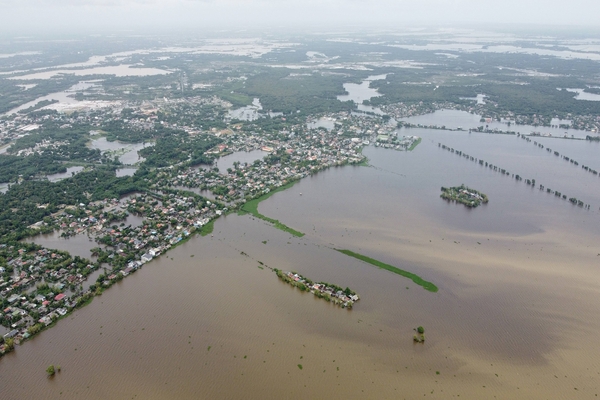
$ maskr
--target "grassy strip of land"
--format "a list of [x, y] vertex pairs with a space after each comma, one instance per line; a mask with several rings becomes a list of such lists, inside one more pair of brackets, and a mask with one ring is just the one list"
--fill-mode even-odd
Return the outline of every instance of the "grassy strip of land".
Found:
[[240, 209], [239, 215], [243, 215], [247, 213], [251, 214], [256, 217], [263, 220], [273, 224], [276, 228], [289, 233], [295, 236], [300, 237], [304, 236], [304, 233], [295, 230], [289, 227], [277, 220], [268, 217], [263, 215], [258, 212], [258, 207], [259, 203], [267, 199], [276, 193], [287, 189], [294, 185], [298, 181], [293, 181], [276, 189], [272, 190], [268, 193], [264, 195], [249, 201], [244, 204]]
[[421, 143], [422, 139], [423, 138], [420, 138], [418, 139], [412, 143], [410, 147], [409, 146], [408, 151], [410, 151], [414, 150], [414, 149], [417, 145]]
[[360, 260], [378, 267], [400, 275], [410, 279], [416, 284], [421, 286], [425, 289], [431, 292], [438, 292], [438, 287], [432, 283], [424, 280], [417, 275], [382, 262], [360, 254], [353, 252], [349, 250], [335, 249], [337, 251], [349, 256], [356, 258]]
[[201, 236], [206, 236], [212, 233], [214, 229], [214, 224], [215, 220], [213, 219], [206, 224], [201, 227], [199, 231]]

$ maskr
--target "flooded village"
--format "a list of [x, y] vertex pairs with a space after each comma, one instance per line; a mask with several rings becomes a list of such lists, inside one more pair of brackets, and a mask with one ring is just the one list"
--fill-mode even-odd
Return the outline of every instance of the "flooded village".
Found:
[[[320, 117], [331, 122], [331, 128], [312, 128], [300, 123], [277, 132], [277, 137], [244, 132], [239, 121], [233, 120], [225, 130], [210, 129], [207, 134], [219, 139], [219, 143], [204, 154], [217, 158], [259, 150], [263, 156], [250, 163], [235, 162], [223, 172], [211, 165], [201, 168], [182, 162], [158, 168], [147, 178], [148, 190], [123, 197], [60, 205], [60, 210], [29, 226], [33, 241], [3, 246], [0, 254], [8, 263], [0, 272], [0, 294], [7, 305], [0, 314], [0, 322], [6, 329], [0, 355], [13, 350], [15, 345], [29, 338], [102, 293], [106, 289], [196, 233], [209, 234], [215, 219], [242, 206], [246, 201], [264, 196], [272, 190], [331, 167], [364, 163], [365, 157], [360, 153], [363, 147], [371, 143], [387, 148], [408, 149], [418, 138], [398, 139], [390, 125], [383, 124], [372, 118], [342, 113]], [[31, 127], [50, 119], [58, 120], [65, 128], [85, 122], [100, 128], [104, 122], [99, 116], [109, 120], [120, 114], [120, 110], [93, 110], [86, 114], [53, 114], [40, 117], [19, 116], [3, 124], [3, 139], [14, 140], [25, 136], [22, 126]], [[35, 244], [35, 234], [60, 233], [60, 238], [87, 236], [93, 246], [86, 258], [44, 248]], [[144, 118], [128, 120], [129, 129], [148, 129], [158, 110], [145, 104], [136, 111]], [[65, 143], [46, 140], [20, 152], [40, 152], [57, 150]], [[338, 296], [337, 291], [330, 294], [319, 290], [345, 307], [351, 308], [357, 298]], [[182, 129], [192, 136], [199, 133], [185, 127], [165, 124], [169, 127]], [[140, 220], [133, 227], [128, 221], [129, 214]], [[211, 201], [197, 193], [210, 193]], [[38, 204], [38, 208], [46, 208], [47, 204]], [[95, 281], [85, 283], [91, 275]]]
[[[524, 99], [535, 100], [538, 79], [514, 70], [488, 68], [491, 54], [461, 53], [452, 58], [441, 53], [398, 50], [405, 39], [399, 36], [374, 44], [352, 41], [284, 43], [274, 40], [180, 42], [166, 51], [161, 46], [97, 64], [99, 68], [119, 68], [130, 75], [84, 75], [86, 70], [63, 68], [55, 62], [38, 80], [16, 71], [0, 81], [22, 85], [1, 99], [4, 115], [0, 116], [0, 347], [1, 398], [294, 398], [298, 397], [389, 398], [512, 398], [593, 397], [598, 390], [594, 332], [598, 332], [597, 278], [598, 205], [593, 204], [598, 182], [598, 115], [573, 107], [563, 112], [522, 110], [492, 91], [504, 84]], [[276, 50], [254, 56], [231, 55], [237, 46], [275, 46]], [[546, 93], [558, 92], [560, 105], [568, 102], [554, 78], [542, 78]], [[576, 73], [582, 62], [570, 69], [558, 64], [552, 74]], [[47, 366], [61, 365], [61, 372], [48, 377]], [[151, 68], [160, 75], [136, 76]], [[217, 57], [210, 51], [226, 47]]]

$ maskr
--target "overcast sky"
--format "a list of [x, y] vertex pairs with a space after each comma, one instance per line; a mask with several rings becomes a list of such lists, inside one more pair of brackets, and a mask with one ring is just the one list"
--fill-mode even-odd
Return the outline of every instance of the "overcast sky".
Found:
[[30, 30], [50, 32], [87, 28], [87, 30], [114, 29], [164, 28], [175, 27], [221, 28], [230, 29], [261, 26], [282, 27], [363, 25], [367, 27], [380, 26], [384, 27], [425, 24], [502, 23], [514, 23], [552, 25], [581, 25], [600, 28], [600, 0], [337, 0], [0, 0], [0, 30], [15, 33], [25, 33]]

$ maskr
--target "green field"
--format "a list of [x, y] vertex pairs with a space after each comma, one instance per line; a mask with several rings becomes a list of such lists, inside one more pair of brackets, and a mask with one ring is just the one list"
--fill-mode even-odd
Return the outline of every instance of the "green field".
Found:
[[412, 273], [382, 262], [360, 254], [353, 252], [349, 250], [335, 249], [337, 251], [349, 256], [356, 258], [360, 260], [378, 267], [400, 275], [410, 279], [416, 284], [421, 286], [425, 289], [431, 292], [436, 292], [439, 290], [437, 286], [430, 282], [426, 281], [417, 275]]
[[418, 139], [412, 143], [410, 147], [409, 146], [408, 151], [410, 151], [414, 150], [417, 145], [421, 143], [422, 139], [423, 138], [420, 138]]

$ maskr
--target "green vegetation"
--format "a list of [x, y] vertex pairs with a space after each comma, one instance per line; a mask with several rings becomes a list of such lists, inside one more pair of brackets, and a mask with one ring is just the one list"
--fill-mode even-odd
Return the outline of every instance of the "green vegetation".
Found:
[[214, 229], [214, 224], [215, 220], [211, 220], [206, 224], [201, 227], [199, 232], [201, 236], [206, 236], [212, 233]]
[[242, 206], [238, 215], [243, 215], [248, 213], [258, 218], [273, 224], [276, 228], [291, 234], [296, 237], [300, 237], [304, 236], [304, 233], [295, 230], [289, 227], [277, 220], [268, 217], [263, 215], [258, 212], [258, 207], [259, 203], [267, 199], [276, 193], [287, 189], [293, 186], [297, 181], [292, 182], [288, 183], [261, 196], [247, 202]]
[[310, 292], [319, 298], [324, 299], [328, 302], [331, 302], [344, 308], [352, 309], [354, 303], [360, 299], [358, 295], [352, 290], [347, 287], [344, 289], [336, 285], [325, 282], [319, 282], [316, 284], [311, 280], [295, 272], [284, 272], [276, 268], [272, 269], [280, 279], [286, 283], [298, 288], [302, 291]]
[[53, 104], [60, 102], [57, 100], [44, 100], [38, 102], [34, 105], [25, 109], [20, 110], [18, 113], [21, 114], [26, 114], [44, 107]]
[[442, 198], [449, 201], [454, 201], [462, 204], [468, 207], [478, 207], [482, 203], [488, 203], [488, 199], [487, 195], [475, 190], [465, 186], [463, 183], [461, 186], [447, 188], [443, 187], [441, 189], [443, 193], [439, 196]]
[[[12, 240], [19, 240], [32, 234], [29, 226], [60, 210], [64, 205], [86, 203], [107, 198], [118, 198], [123, 195], [145, 189], [145, 183], [136, 176], [130, 177], [116, 177], [114, 169], [109, 167], [98, 167], [92, 171], [82, 172], [68, 179], [53, 183], [48, 181], [26, 181], [18, 185], [13, 185], [8, 192], [0, 197], [0, 237], [4, 242]], [[46, 205], [42, 208], [38, 205]]]
[[[401, 102], [407, 104], [450, 104], [461, 107], [471, 107], [475, 105], [468, 99], [483, 93], [487, 96], [484, 104], [476, 106], [484, 113], [492, 116], [510, 112], [532, 119], [528, 122], [535, 122], [534, 117], [541, 123], [548, 124], [553, 116], [566, 117], [570, 115], [597, 115], [600, 110], [599, 102], [575, 100], [575, 95], [563, 88], [585, 88], [587, 75], [593, 67], [593, 63], [585, 61], [571, 61], [556, 59], [549, 59], [532, 55], [484, 54], [475, 52], [455, 60], [445, 60], [442, 64], [429, 67], [421, 71], [407, 71], [400, 74], [390, 74], [383, 80], [374, 81], [371, 85], [384, 95], [370, 99], [369, 104], [376, 106]], [[515, 80], [513, 68], [543, 71], [555, 75], [551, 77], [541, 77], [529, 76]], [[479, 66], [481, 71], [486, 71], [483, 75], [458, 78], [454, 72], [458, 72], [474, 61]], [[419, 52], [419, 58], [424, 61], [433, 54], [426, 52]], [[426, 81], [432, 82], [435, 78], [435, 83], [419, 84], [414, 83]], [[498, 64], [509, 68], [497, 69]], [[589, 89], [584, 90], [589, 93]]]
[[46, 96], [50, 93], [64, 91], [74, 84], [81, 80], [81, 78], [73, 75], [66, 74], [55, 77], [54, 79], [40, 80], [36, 80], [36, 86], [26, 90], [18, 86], [19, 82], [11, 79], [0, 79], [0, 93], [3, 93], [0, 97], [0, 114], [2, 114], [27, 103], [33, 101], [42, 96]]
[[414, 335], [413, 336], [413, 341], [417, 343], [424, 343], [425, 341], [424, 329], [421, 325], [414, 330], [418, 333]]
[[[100, 150], [87, 148], [87, 143], [89, 139], [89, 127], [84, 125], [73, 128], [61, 128], [58, 123], [47, 123], [39, 130], [17, 139], [7, 151], [8, 154], [0, 158], [0, 182], [15, 182], [19, 179], [42, 178], [46, 175], [66, 172], [65, 162], [86, 164], [100, 161], [102, 158]], [[23, 153], [17, 156], [18, 151]]]
[[48, 376], [52, 376], [55, 375], [56, 371], [55, 367], [54, 365], [50, 365], [46, 370]]
[[437, 286], [430, 282], [424, 280], [417, 275], [412, 273], [382, 262], [360, 254], [353, 252], [349, 250], [335, 249], [337, 251], [349, 256], [356, 258], [360, 260], [378, 267], [408, 278], [412, 280], [416, 284], [421, 286], [425, 289], [431, 292], [436, 292], [439, 290]]
[[417, 145], [421, 144], [422, 138], [418, 138], [417, 140], [413, 142], [409, 148], [408, 147], [407, 151], [411, 151], [415, 149]]
[[312, 74], [291, 76], [289, 71], [285, 69], [270, 69], [269, 71], [249, 77], [245, 86], [240, 86], [239, 91], [251, 97], [259, 97], [264, 109], [287, 114], [296, 113], [299, 109], [302, 114], [313, 114], [325, 112], [350, 111], [355, 107], [352, 101], [344, 102], [337, 100], [337, 95], [344, 95], [343, 83], [347, 82], [348, 77], [343, 75], [332, 75]]
[[205, 164], [212, 164], [213, 158], [204, 154], [209, 149], [221, 142], [220, 139], [207, 135], [199, 135], [191, 137], [184, 131], [171, 131], [168, 136], [158, 138], [155, 146], [147, 147], [139, 151], [139, 154], [147, 160], [143, 163], [148, 167], [167, 167], [177, 163], [188, 162], [192, 165]]

